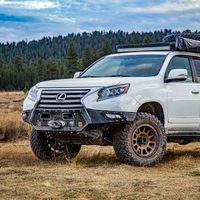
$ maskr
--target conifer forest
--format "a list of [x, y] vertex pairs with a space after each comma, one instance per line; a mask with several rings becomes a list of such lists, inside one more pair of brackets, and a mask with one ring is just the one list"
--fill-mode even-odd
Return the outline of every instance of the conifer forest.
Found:
[[[164, 37], [172, 33], [171, 29], [166, 29], [162, 30], [158, 30], [153, 32], [134, 32], [130, 33], [121, 31], [116, 32], [108, 31], [110, 32], [99, 31], [95, 31], [91, 33], [87, 33], [85, 32], [76, 34], [72, 33], [65, 36], [49, 37], [44, 37], [39, 40], [35, 40], [28, 42], [27, 39], [16, 43], [15, 42], [9, 43], [0, 43], [0, 91], [24, 90], [25, 92], [38, 82], [48, 80], [73, 77], [74, 72], [83, 70], [92, 63], [101, 57], [115, 52], [116, 45], [121, 44], [131, 44], [146, 43], [161, 42]], [[182, 32], [176, 31], [176, 33], [191, 33], [190, 29]], [[200, 33], [196, 31], [195, 33]]]

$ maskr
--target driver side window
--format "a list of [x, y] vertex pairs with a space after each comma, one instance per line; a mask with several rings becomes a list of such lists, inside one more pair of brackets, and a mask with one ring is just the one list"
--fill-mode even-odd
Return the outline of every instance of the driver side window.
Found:
[[185, 80], [181, 82], [193, 82], [192, 72], [191, 69], [189, 61], [189, 59], [185, 57], [181, 57], [177, 56], [175, 57], [173, 57], [170, 62], [167, 69], [166, 74], [168, 76], [170, 71], [174, 69], [186, 69], [188, 73], [188, 76], [186, 80]]

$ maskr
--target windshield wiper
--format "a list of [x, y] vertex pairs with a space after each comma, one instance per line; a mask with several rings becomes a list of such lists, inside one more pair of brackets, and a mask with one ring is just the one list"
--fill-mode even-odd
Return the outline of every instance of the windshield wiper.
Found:
[[111, 75], [109, 76], [104, 76], [107, 77], [131, 77], [127, 75]]
[[87, 76], [82, 76], [79, 78], [87, 78], [90, 77], [88, 78], [93, 77], [98, 77], [100, 76], [96, 76], [86, 75]]

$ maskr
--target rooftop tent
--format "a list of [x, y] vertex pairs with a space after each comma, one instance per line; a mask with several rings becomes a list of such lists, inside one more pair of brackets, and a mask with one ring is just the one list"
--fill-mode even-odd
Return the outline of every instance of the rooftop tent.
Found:
[[179, 50], [183, 51], [194, 52], [200, 53], [200, 34], [188, 33], [184, 33], [180, 34], [171, 34], [165, 37], [163, 43], [168, 43], [170, 42], [175, 44], [175, 50]]
[[200, 53], [200, 41], [186, 38], [182, 37], [178, 37], [180, 36], [176, 37], [175, 48], [177, 50], [187, 51], [191, 52], [195, 52]]
[[177, 37], [187, 38], [190, 39], [200, 41], [200, 34], [190, 33], [184, 33], [180, 34], [176, 33], [171, 33], [173, 34], [168, 35], [163, 38], [163, 43], [168, 42], [175, 42]]

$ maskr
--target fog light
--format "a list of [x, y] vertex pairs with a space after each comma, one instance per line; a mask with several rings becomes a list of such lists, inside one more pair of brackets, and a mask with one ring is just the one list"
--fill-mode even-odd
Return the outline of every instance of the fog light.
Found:
[[122, 117], [118, 114], [105, 114], [106, 116], [107, 117], [111, 119], [122, 119]]
[[81, 127], [83, 126], [82, 122], [78, 122], [78, 126]]

